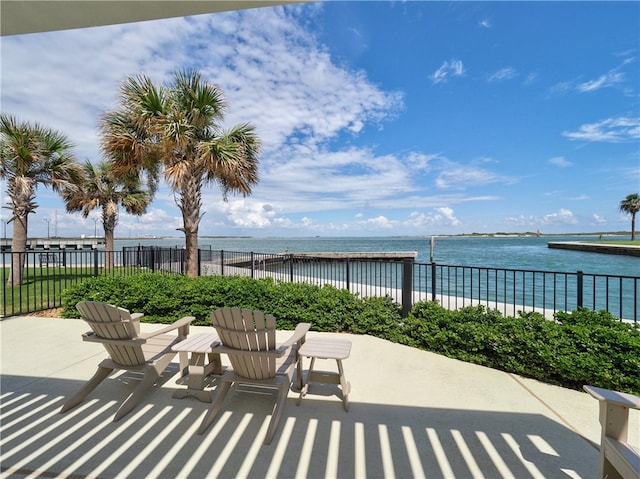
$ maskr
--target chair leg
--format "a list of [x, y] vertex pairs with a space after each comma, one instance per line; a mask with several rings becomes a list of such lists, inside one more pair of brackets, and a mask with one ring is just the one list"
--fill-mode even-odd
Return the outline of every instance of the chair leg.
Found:
[[290, 383], [284, 382], [280, 387], [278, 391], [276, 402], [272, 411], [272, 415], [267, 431], [264, 442], [265, 446], [266, 445], [270, 444], [272, 440], [274, 434], [277, 429], [288, 394], [289, 387]]
[[114, 368], [106, 368], [100, 366], [94, 375], [78, 392], [68, 399], [62, 407], [59, 413], [64, 413], [78, 404], [92, 391], [106, 378], [110, 375]]
[[219, 389], [216, 393], [216, 397], [214, 402], [210, 409], [204, 418], [197, 432], [200, 435], [204, 433], [209, 426], [214, 420], [220, 410], [226, 396], [233, 382], [224, 380], [219, 387]]
[[140, 401], [152, 386], [154, 385], [171, 361], [175, 354], [167, 354], [147, 369], [141, 382], [136, 386], [134, 390], [121, 405], [116, 412], [114, 418], [114, 422], [118, 421], [134, 408]]

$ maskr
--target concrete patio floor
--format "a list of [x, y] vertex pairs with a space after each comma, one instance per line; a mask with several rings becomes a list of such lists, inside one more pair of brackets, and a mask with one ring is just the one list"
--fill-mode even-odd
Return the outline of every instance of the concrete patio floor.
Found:
[[[241, 477], [306, 478], [399, 478], [422, 477], [449, 478], [596, 478], [600, 430], [597, 402], [585, 393], [557, 387], [371, 337], [311, 332], [309, 336], [337, 336], [352, 340], [351, 357], [344, 361], [345, 373], [352, 385], [349, 413], [343, 410], [336, 385], [313, 385], [299, 407], [295, 404], [299, 394], [291, 390], [278, 430], [270, 446], [262, 444], [273, 402], [269, 395], [232, 390], [216, 422], [201, 437], [195, 432], [209, 405], [194, 398], [173, 399], [174, 390], [184, 388], [176, 358], [161, 381], [130, 414], [118, 422], [111, 421], [116, 410], [139, 378], [130, 373], [113, 374], [78, 406], [65, 414], [58, 414], [64, 399], [78, 389], [92, 374], [105, 353], [101, 345], [83, 342], [79, 336], [89, 328], [80, 320], [21, 316], [0, 320], [1, 353], [0, 430], [0, 462], [3, 477], [88, 478], [230, 478]], [[334, 370], [335, 361], [317, 361], [320, 369]], [[634, 414], [630, 431], [639, 431], [638, 417]], [[191, 333], [212, 331], [206, 327], [191, 327]], [[153, 330], [157, 325], [142, 324], [143, 331]]]

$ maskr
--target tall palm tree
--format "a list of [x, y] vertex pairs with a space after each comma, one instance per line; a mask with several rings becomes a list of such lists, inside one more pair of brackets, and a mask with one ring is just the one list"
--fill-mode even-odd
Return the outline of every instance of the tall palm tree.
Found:
[[634, 241], [635, 239], [635, 221], [636, 215], [640, 210], [640, 195], [636, 193], [628, 195], [625, 199], [620, 202], [619, 209], [623, 212], [631, 215], [631, 240]]
[[105, 161], [96, 164], [86, 161], [83, 166], [85, 181], [77, 188], [67, 190], [62, 194], [68, 212], [82, 212], [83, 217], [87, 218], [90, 212], [100, 207], [102, 211], [101, 217], [105, 236], [105, 246], [106, 254], [105, 267], [109, 269], [114, 267], [114, 236], [115, 228], [118, 222], [119, 206], [122, 205], [128, 213], [136, 215], [144, 214], [151, 201], [151, 197], [147, 191], [142, 188], [139, 175], [117, 176], [112, 173], [112, 163]]
[[7, 193], [10, 199], [11, 220], [14, 224], [12, 243], [12, 259], [11, 272], [6, 283], [10, 286], [20, 285], [22, 281], [28, 230], [28, 215], [35, 212], [38, 206], [35, 201], [37, 185], [50, 186], [54, 191], [59, 192], [77, 185], [82, 179], [82, 171], [71, 153], [72, 145], [64, 135], [52, 129], [46, 128], [36, 123], [20, 122], [13, 116], [0, 113], [0, 178], [7, 180]]
[[198, 273], [198, 231], [201, 220], [202, 192], [204, 186], [215, 182], [221, 187], [225, 201], [229, 192], [250, 195], [252, 186], [258, 183], [258, 158], [260, 151], [260, 142], [252, 126], [245, 123], [224, 131], [221, 127], [226, 106], [222, 91], [215, 85], [208, 82], [197, 71], [184, 71], [175, 73], [172, 83], [167, 86], [157, 86], [145, 75], [127, 78], [121, 88], [120, 108], [105, 114], [102, 120], [102, 150], [114, 163], [114, 171], [118, 174], [127, 174], [142, 170], [147, 173], [150, 186], [155, 189], [160, 173], [173, 191], [176, 203], [182, 214], [186, 250], [187, 274], [195, 277]]

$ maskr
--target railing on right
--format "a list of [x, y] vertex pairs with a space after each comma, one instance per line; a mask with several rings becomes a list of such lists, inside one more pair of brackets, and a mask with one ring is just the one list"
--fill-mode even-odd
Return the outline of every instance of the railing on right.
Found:
[[449, 309], [457, 309], [464, 306], [481, 304], [493, 309], [497, 309], [505, 315], [515, 315], [520, 311], [536, 311], [551, 319], [556, 311], [569, 311], [584, 307], [593, 310], [605, 310], [619, 318], [637, 323], [639, 314], [640, 290], [640, 277], [591, 274], [580, 272], [567, 272], [538, 271], [432, 264], [414, 264], [417, 289], [413, 300], [436, 300]]
[[550, 319], [559, 311], [570, 311], [580, 308], [608, 311], [617, 318], [637, 324], [639, 319], [640, 287], [640, 276], [601, 275], [581, 272], [558, 272], [508, 269], [426, 263], [417, 263], [410, 259], [398, 260], [368, 260], [345, 258], [314, 257], [310, 255], [246, 253], [223, 251], [201, 251], [201, 274], [248, 275], [256, 278], [271, 277], [284, 281], [302, 281], [318, 285], [329, 284], [365, 296], [389, 296], [402, 305], [403, 315], [407, 315], [417, 301], [436, 301], [450, 310], [472, 305], [481, 305], [498, 310], [504, 315], [516, 316], [519, 311], [527, 312], [535, 311]]

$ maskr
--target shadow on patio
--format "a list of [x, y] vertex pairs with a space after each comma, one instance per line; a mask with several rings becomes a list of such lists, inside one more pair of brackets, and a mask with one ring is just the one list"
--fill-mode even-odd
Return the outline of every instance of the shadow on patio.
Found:
[[[3, 477], [176, 478], [250, 477], [297, 478], [395, 478], [422, 477], [451, 478], [596, 478], [598, 453], [594, 443], [599, 439], [598, 404], [584, 393], [559, 388], [370, 337], [338, 335], [353, 340], [352, 355], [345, 362], [345, 371], [352, 384], [350, 412], [345, 412], [333, 386], [314, 385], [300, 406], [296, 406], [297, 393], [291, 390], [277, 433], [269, 447], [262, 444], [273, 402], [271, 398], [236, 390], [231, 391], [217, 419], [201, 437], [195, 433], [209, 405], [194, 398], [173, 399], [172, 392], [185, 387], [178, 373], [177, 357], [159, 383], [130, 414], [114, 424], [113, 414], [140, 377], [130, 373], [113, 374], [75, 408], [65, 414], [58, 414], [63, 402], [91, 376], [104, 353], [98, 345], [83, 343], [79, 334], [87, 329], [82, 321], [25, 317], [1, 320], [2, 346], [0, 413], [0, 462]], [[205, 327], [193, 327], [193, 333], [212, 330]]]
[[[95, 394], [65, 416], [58, 413], [65, 398], [48, 391], [75, 390], [82, 382], [48, 379], [33, 384], [30, 392], [15, 392], [2, 388], [2, 469], [5, 476], [56, 477], [170, 477], [174, 478], [243, 477], [441, 477], [589, 478], [594, 476], [598, 454], [584, 439], [565, 427], [541, 415], [529, 414], [354, 403], [346, 414], [339, 402], [314, 399], [309, 395], [298, 408], [291, 396], [279, 429], [270, 447], [261, 445], [272, 403], [270, 399], [239, 392], [232, 393], [219, 418], [202, 437], [194, 433], [208, 405], [194, 399], [159, 401], [167, 391], [153, 391], [142, 404], [118, 423], [111, 422], [123, 392], [123, 385], [105, 384], [100, 394]], [[122, 382], [117, 378], [108, 382]]]

